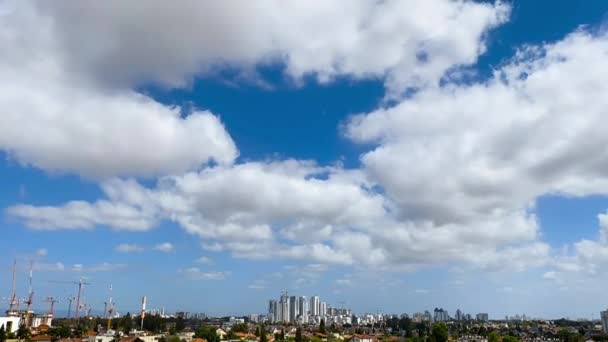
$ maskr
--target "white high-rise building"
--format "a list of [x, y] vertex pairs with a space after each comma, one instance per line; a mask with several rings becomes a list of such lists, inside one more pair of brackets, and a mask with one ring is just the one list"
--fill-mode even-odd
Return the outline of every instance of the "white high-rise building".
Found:
[[289, 304], [289, 297], [286, 291], [281, 296], [279, 304], [280, 308], [280, 317], [278, 321], [285, 322], [289, 322], [290, 315]]
[[298, 310], [299, 308], [298, 315], [301, 319], [302, 323], [307, 323], [308, 321], [308, 311], [307, 298], [304, 296], [300, 296], [298, 299], [299, 303]]
[[327, 314], [327, 303], [325, 302], [320, 302], [319, 307], [319, 316], [326, 316]]
[[310, 299], [310, 307], [309, 309], [311, 316], [319, 316], [319, 297], [317, 296], [312, 296]]
[[274, 322], [278, 321], [278, 308], [277, 301], [275, 300], [269, 300], [268, 317], [268, 319], [272, 322]]
[[608, 309], [606, 311], [602, 311], [601, 310], [600, 315], [602, 326], [602, 328], [604, 333], [608, 333]]
[[295, 296], [291, 296], [289, 300], [289, 322], [296, 322], [299, 314], [299, 298]]

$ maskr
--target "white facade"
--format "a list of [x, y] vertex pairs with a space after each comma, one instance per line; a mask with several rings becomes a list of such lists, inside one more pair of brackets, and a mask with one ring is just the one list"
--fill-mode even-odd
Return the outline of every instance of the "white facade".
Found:
[[319, 316], [319, 297], [317, 296], [312, 296], [310, 299], [310, 307], [309, 309], [311, 316]]
[[307, 299], [305, 296], [301, 296], [298, 298], [299, 304], [299, 308], [298, 315], [300, 318], [302, 323], [308, 323], [308, 310]]
[[326, 316], [327, 314], [327, 303], [325, 302], [320, 302], [319, 307], [319, 315], [322, 316]]
[[20, 325], [20, 317], [12, 316], [10, 317], [0, 317], [0, 326], [4, 327], [5, 331], [7, 332], [16, 333]]
[[295, 296], [291, 296], [289, 300], [289, 317], [288, 321], [291, 322], [296, 322], [297, 318], [299, 314], [299, 298]]

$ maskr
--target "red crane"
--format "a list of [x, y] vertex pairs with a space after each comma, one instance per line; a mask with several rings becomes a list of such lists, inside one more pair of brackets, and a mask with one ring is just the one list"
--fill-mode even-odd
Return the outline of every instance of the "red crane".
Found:
[[52, 297], [47, 297], [45, 301], [50, 304], [49, 312], [48, 313], [50, 317], [53, 317], [54, 315], [54, 304], [60, 301], [58, 301], [58, 300], [51, 296]]
[[88, 282], [84, 282], [83, 278], [81, 276], [79, 280], [80, 281], [51, 281], [49, 282], [57, 283], [61, 283], [74, 284], [78, 285], [78, 294], [76, 300], [76, 309], [75, 318], [77, 319], [79, 318], [80, 308], [81, 310], [80, 305], [81, 295], [83, 291], [84, 287], [84, 285], [90, 285], [92, 284]]

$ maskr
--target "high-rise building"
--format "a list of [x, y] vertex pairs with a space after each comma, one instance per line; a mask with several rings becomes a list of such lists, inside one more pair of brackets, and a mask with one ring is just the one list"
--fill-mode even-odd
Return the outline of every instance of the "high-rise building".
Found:
[[295, 296], [291, 296], [289, 300], [289, 322], [296, 322], [299, 314], [299, 298]]
[[602, 326], [603, 332], [608, 334], [608, 309], [606, 311], [602, 311], [601, 310], [600, 315]]
[[302, 323], [307, 323], [308, 321], [308, 310], [307, 299], [305, 296], [301, 296], [297, 299], [299, 300], [298, 309], [299, 309], [298, 314], [302, 321]]
[[464, 320], [464, 313], [459, 309], [457, 309], [455, 315], [455, 320], [460, 321]]
[[279, 307], [280, 305], [280, 317], [277, 321], [285, 322], [289, 322], [289, 311], [290, 313], [289, 306], [289, 297], [287, 293], [288, 292], [283, 292], [280, 298]]
[[277, 301], [275, 300], [269, 300], [268, 317], [269, 320], [273, 322], [279, 321], [278, 320], [278, 308]]
[[436, 322], [441, 322], [448, 321], [449, 319], [449, 315], [447, 311], [442, 308], [436, 308], [434, 309], [434, 313], [433, 320]]
[[476, 316], [477, 321], [485, 322], [489, 320], [488, 314], [486, 313], [478, 313]]
[[319, 316], [319, 297], [317, 296], [312, 296], [310, 299], [310, 307], [309, 309], [311, 316]]
[[327, 314], [327, 303], [325, 302], [320, 302], [319, 305], [319, 316], [326, 316]]

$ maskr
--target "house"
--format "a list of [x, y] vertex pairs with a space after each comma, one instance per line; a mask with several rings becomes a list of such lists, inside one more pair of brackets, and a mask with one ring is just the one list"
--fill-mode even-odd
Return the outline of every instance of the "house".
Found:
[[0, 327], [4, 327], [5, 331], [7, 332], [16, 333], [20, 325], [20, 322], [21, 318], [16, 316], [9, 316], [7, 317], [0, 317]]
[[115, 336], [111, 335], [97, 335], [93, 332], [88, 332], [87, 331], [86, 336], [88, 342], [112, 342], [115, 338]]
[[377, 342], [377, 339], [369, 335], [355, 334], [356, 335], [352, 335], [350, 339], [347, 341], [352, 342]]
[[31, 337], [30, 341], [31, 340], [33, 342], [51, 342], [51, 336], [47, 335], [38, 335]]
[[216, 331], [216, 335], [222, 340], [224, 340], [226, 338], [227, 332], [220, 328], [219, 327]]

